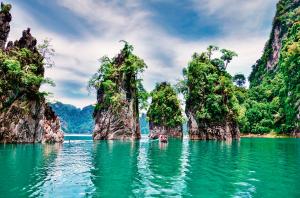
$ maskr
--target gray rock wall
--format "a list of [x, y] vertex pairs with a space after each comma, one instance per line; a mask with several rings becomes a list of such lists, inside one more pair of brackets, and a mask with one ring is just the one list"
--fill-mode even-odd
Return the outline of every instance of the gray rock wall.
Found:
[[160, 136], [158, 135], [167, 135], [168, 137], [177, 138], [182, 138], [183, 136], [183, 131], [182, 126], [180, 126], [172, 128], [164, 126], [158, 126], [154, 124], [150, 121], [149, 124], [150, 131], [149, 136], [152, 139], [156, 139]]
[[230, 119], [226, 120], [222, 122], [210, 123], [198, 123], [196, 120], [194, 115], [190, 112], [186, 115], [188, 115], [189, 138], [193, 140], [230, 140], [239, 139], [240, 137], [240, 133], [239, 129], [237, 125], [234, 121], [230, 121]]
[[[41, 84], [29, 87], [27, 86], [18, 87], [18, 89], [8, 91], [1, 94], [0, 99], [0, 143], [35, 143], [39, 142], [44, 143], [62, 142], [64, 135], [60, 128], [60, 121], [51, 108], [46, 104], [44, 96], [39, 96], [38, 92]], [[1, 4], [0, 19], [0, 44], [1, 50], [9, 56], [13, 49], [17, 50], [22, 48], [26, 48], [33, 52], [36, 56], [33, 60], [28, 60], [28, 64], [35, 64], [37, 67], [35, 75], [44, 76], [44, 67], [42, 63], [43, 57], [39, 54], [36, 46], [37, 42], [35, 38], [30, 33], [30, 29], [24, 30], [21, 38], [14, 42], [10, 42], [6, 45], [7, 38], [10, 30], [9, 22], [11, 21], [11, 16], [9, 12], [11, 7], [10, 5]], [[0, 74], [4, 76], [6, 71], [1, 71]]]

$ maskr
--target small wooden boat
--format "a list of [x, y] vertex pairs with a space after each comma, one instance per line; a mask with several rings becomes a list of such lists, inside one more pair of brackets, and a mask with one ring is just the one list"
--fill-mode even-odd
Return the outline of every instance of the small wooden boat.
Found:
[[165, 135], [160, 135], [159, 137], [159, 141], [163, 143], [167, 143], [168, 141], [168, 137]]

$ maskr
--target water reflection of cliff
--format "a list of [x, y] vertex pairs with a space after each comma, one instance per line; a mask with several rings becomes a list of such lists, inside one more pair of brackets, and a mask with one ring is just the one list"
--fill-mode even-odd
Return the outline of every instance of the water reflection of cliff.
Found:
[[139, 141], [126, 142], [118, 141], [96, 141], [94, 145], [92, 157], [93, 157], [93, 167], [91, 171], [91, 180], [95, 188], [93, 195], [95, 197], [129, 197], [132, 193], [132, 184], [136, 176], [137, 172], [137, 167], [138, 153], [140, 145]]
[[167, 196], [173, 196], [180, 195], [184, 194], [185, 188], [186, 173], [188, 170], [188, 163], [187, 159], [188, 155], [188, 151], [187, 142], [179, 140], [170, 140], [168, 144], [163, 145], [156, 141], [142, 141], [139, 149], [138, 164], [137, 163], [138, 170], [138, 174], [134, 184], [134, 190], [133, 192], [135, 197]]
[[240, 141], [225, 142], [213, 141], [191, 141], [189, 144], [190, 157], [189, 155], [190, 170], [187, 174], [189, 179], [187, 180], [188, 191], [193, 193], [195, 195], [205, 195], [208, 197], [212, 196], [223, 197], [241, 196], [252, 197], [255, 190], [255, 186], [249, 182], [254, 176], [251, 168], [256, 167], [255, 163], [247, 153], [241, 153]]
[[138, 142], [104, 141], [95, 142], [93, 157], [93, 168], [91, 172], [91, 179], [95, 188], [94, 197], [146, 197], [158, 195], [163, 196], [167, 196], [184, 194], [186, 187], [185, 182], [188, 169], [188, 142], [183, 143], [179, 140], [172, 140], [164, 147], [157, 142], [149, 142], [148, 139], [143, 139]]

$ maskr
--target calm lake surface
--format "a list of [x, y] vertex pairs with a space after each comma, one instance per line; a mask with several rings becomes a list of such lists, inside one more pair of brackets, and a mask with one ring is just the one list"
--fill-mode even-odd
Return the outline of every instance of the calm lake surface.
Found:
[[150, 141], [145, 137], [140, 141], [132, 142], [110, 141], [92, 141], [90, 136], [68, 136], [63, 144], [59, 145], [28, 144], [22, 145], [0, 145], [0, 197], [112, 197], [286, 197], [300, 197], [300, 139], [280, 139], [246, 138], [231, 143], [207, 141], [170, 140], [167, 145], [162, 145], [157, 141]]

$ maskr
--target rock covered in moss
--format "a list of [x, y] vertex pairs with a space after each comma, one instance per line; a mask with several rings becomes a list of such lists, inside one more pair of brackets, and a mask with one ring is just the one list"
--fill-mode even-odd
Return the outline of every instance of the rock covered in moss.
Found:
[[[94, 125], [93, 140], [102, 140], [106, 139], [111, 140], [123, 140], [140, 139], [140, 134], [138, 118], [138, 114], [136, 105], [137, 101], [135, 97], [126, 98], [126, 91], [121, 91], [120, 94], [123, 98], [119, 107], [115, 110], [113, 106], [103, 107], [96, 107], [94, 113], [95, 127]], [[104, 104], [106, 94], [101, 87], [97, 93], [97, 98], [98, 104]], [[131, 96], [135, 96], [135, 90], [128, 89], [127, 92], [131, 92]], [[123, 90], [124, 87], [120, 89]]]
[[279, 133], [288, 133], [297, 136], [300, 132], [300, 97], [299, 93], [300, 75], [300, 69], [299, 65], [300, 57], [300, 0], [280, 0], [277, 4], [276, 14], [274, 18], [270, 37], [265, 46], [262, 57], [255, 64], [249, 78], [250, 84], [250, 88], [248, 91], [248, 98], [244, 105], [247, 109], [241, 127], [242, 132], [253, 133], [268, 133], [272, 131]]
[[54, 113], [50, 107], [44, 101], [21, 99], [15, 101], [9, 108], [8, 110], [0, 114], [0, 142], [3, 143], [49, 143], [62, 142], [64, 137], [63, 133], [60, 129], [60, 122], [58, 118]]
[[102, 140], [106, 139], [111, 140], [125, 140], [140, 139], [140, 131], [139, 127], [138, 118], [134, 115], [131, 102], [127, 102], [119, 111], [119, 114], [117, 114], [111, 110], [102, 110], [96, 111], [95, 118], [94, 116], [95, 121], [95, 125], [94, 129], [93, 138], [95, 140]]
[[189, 121], [188, 123], [189, 129], [189, 135], [190, 139], [195, 140], [230, 140], [239, 139], [240, 137], [240, 132], [237, 123], [234, 121], [215, 122], [209, 123], [197, 123], [193, 115], [191, 113], [188, 117]]
[[101, 66], [98, 73], [91, 80], [90, 84], [97, 89], [97, 104], [94, 113], [95, 126], [93, 136], [94, 140], [111, 139], [118, 139], [125, 140], [140, 139], [139, 114], [139, 93], [138, 84], [140, 81], [138, 78], [138, 73], [142, 72], [146, 66], [143, 60], [132, 53], [133, 47], [126, 42], [125, 43], [124, 47], [118, 55], [112, 59], [106, 57], [102, 58]]
[[60, 128], [60, 121], [51, 108], [46, 104], [44, 95], [38, 91], [44, 79], [44, 71], [43, 56], [38, 52], [36, 39], [30, 34], [30, 29], [24, 30], [21, 38], [14, 42], [9, 41], [6, 46], [6, 42], [10, 28], [9, 23], [11, 19], [10, 11], [11, 7], [10, 5], [1, 4], [0, 21], [0, 42], [1, 46], [0, 57], [0, 76], [1, 74], [0, 86], [0, 143], [34, 143], [38, 142], [47, 143], [62, 142], [64, 135]]
[[218, 58], [211, 59], [212, 49], [216, 51], [219, 48], [215, 46], [209, 46], [207, 51], [199, 54], [195, 53], [184, 72], [183, 90], [186, 100], [186, 107], [185, 111], [188, 118], [188, 130], [190, 139], [203, 140], [226, 140], [239, 139], [240, 133], [237, 122], [239, 104], [235, 94], [235, 86], [233, 85], [232, 78], [226, 70], [226, 67], [233, 57], [237, 55], [233, 52], [225, 49], [221, 50], [222, 56]]
[[149, 108], [147, 112], [147, 115], [149, 119], [149, 124], [150, 132], [149, 137], [153, 139], [157, 139], [161, 135], [165, 135], [171, 137], [178, 138], [182, 138], [183, 132], [182, 126], [184, 119], [182, 115], [182, 111], [181, 109], [180, 102], [174, 89], [169, 82], [163, 82], [157, 84], [155, 88], [151, 93], [152, 100]]
[[281, 51], [283, 47], [284, 41], [287, 35], [290, 28], [299, 20], [300, 6], [300, 0], [280, 0], [277, 4], [277, 8], [275, 18], [274, 16], [273, 24], [269, 40], [267, 41], [262, 57], [257, 61], [255, 65], [253, 65], [253, 69], [249, 78], [250, 86], [256, 86], [262, 83], [262, 80], [266, 77], [265, 73], [271, 73], [276, 70], [278, 65]]

